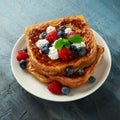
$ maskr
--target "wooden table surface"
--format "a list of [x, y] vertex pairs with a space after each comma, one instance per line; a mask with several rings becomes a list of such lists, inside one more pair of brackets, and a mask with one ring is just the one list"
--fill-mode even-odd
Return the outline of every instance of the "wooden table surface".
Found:
[[[60, 1], [54, 0], [1, 0], [0, 3], [0, 64], [0, 120], [120, 120], [120, 1], [118, 0], [58, 0]], [[76, 101], [59, 103], [60, 102], [53, 102], [41, 99], [36, 98], [23, 89], [17, 82], [12, 73], [10, 63], [10, 59], [12, 50], [14, 45], [17, 40], [23, 33], [26, 26], [48, 20], [70, 15], [76, 15], [78, 14], [83, 14], [86, 18], [90, 26], [96, 31], [104, 38], [110, 49], [112, 57], [112, 65], [110, 73], [107, 79], [103, 85], [95, 92], [89, 96], [82, 99]]]

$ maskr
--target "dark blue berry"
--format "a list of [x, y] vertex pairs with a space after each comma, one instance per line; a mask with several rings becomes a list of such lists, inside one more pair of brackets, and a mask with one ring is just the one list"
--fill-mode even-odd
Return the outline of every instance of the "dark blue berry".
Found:
[[95, 82], [96, 80], [97, 79], [93, 76], [90, 76], [89, 81], [91, 83]]
[[81, 57], [85, 55], [86, 53], [86, 51], [85, 47], [79, 47], [77, 50], [77, 55]]
[[75, 54], [77, 50], [76, 46], [71, 44], [70, 49], [72, 52], [73, 53]]
[[67, 95], [70, 93], [70, 88], [65, 86], [64, 87], [63, 86], [61, 90], [62, 94]]
[[78, 69], [78, 75], [83, 75], [85, 72], [83, 68], [79, 68], [81, 69]]
[[64, 31], [66, 28], [66, 26], [61, 26], [60, 25], [59, 30]]
[[46, 32], [42, 32], [40, 35], [41, 40], [42, 39], [46, 39], [45, 38], [47, 34]]
[[19, 63], [20, 67], [23, 69], [27, 68], [26, 67], [26, 61], [22, 59]]
[[59, 32], [58, 30], [58, 37], [61, 38], [66, 38], [66, 33], [65, 32], [60, 30]]
[[43, 45], [41, 48], [41, 52], [45, 54], [48, 54], [49, 52], [49, 46], [47, 45]]
[[73, 75], [74, 71], [72, 67], [67, 67], [66, 69], [66, 73], [68, 76]]
[[27, 51], [27, 47], [24, 47], [23, 49], [26, 53]]

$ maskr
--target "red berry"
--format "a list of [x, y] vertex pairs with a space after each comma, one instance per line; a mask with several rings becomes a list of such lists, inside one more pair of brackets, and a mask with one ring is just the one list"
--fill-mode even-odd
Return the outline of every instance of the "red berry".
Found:
[[18, 54], [16, 57], [17, 61], [21, 61], [21, 56]]
[[55, 31], [48, 33], [45, 38], [45, 39], [49, 41], [50, 44], [54, 42], [54, 41], [58, 39], [58, 33]]
[[74, 34], [78, 34], [76, 33], [78, 32], [72, 31], [71, 32], [67, 34], [67, 38], [72, 35]]
[[60, 58], [63, 60], [66, 60], [70, 58], [72, 54], [71, 50], [67, 48], [63, 47], [62, 49], [58, 51], [59, 57]]
[[48, 90], [54, 94], [59, 94], [57, 95], [61, 94], [62, 85], [58, 82], [56, 81], [54, 81], [48, 85]]
[[28, 54], [23, 50], [18, 50], [18, 53], [16, 57], [16, 58], [19, 62], [20, 60], [28, 58]]

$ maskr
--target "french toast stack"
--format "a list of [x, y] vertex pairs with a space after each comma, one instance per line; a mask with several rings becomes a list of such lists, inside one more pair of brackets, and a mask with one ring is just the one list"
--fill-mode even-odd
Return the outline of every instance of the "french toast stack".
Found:
[[[63, 85], [72, 88], [78, 87], [87, 82], [91, 75], [93, 74], [97, 64], [98, 64], [104, 52], [104, 48], [101, 46], [96, 44], [96, 41], [92, 32], [87, 22], [84, 17], [85, 16], [79, 15], [77, 16], [70, 16], [53, 20], [37, 24], [27, 27], [25, 31], [25, 37], [27, 49], [29, 57], [27, 60], [27, 71], [35, 77], [40, 81], [44, 83], [49, 83], [55, 80], [59, 82]], [[78, 34], [83, 38], [83, 43], [84, 41], [85, 45], [86, 54], [83, 56], [72, 55], [69, 59], [65, 60], [63, 60], [59, 58], [54, 60], [50, 59], [47, 55], [40, 52], [40, 47], [39, 49], [36, 45], [36, 42], [41, 39], [39, 35], [44, 32], [46, 31], [46, 29], [50, 26], [56, 27], [55, 28], [57, 32], [61, 26], [65, 26]], [[71, 75], [67, 75], [66, 72], [66, 68], [68, 68], [68, 67], [72, 68], [74, 73]], [[78, 75], [77, 72], [80, 68], [84, 69], [84, 71], [85, 71], [83, 75]]]

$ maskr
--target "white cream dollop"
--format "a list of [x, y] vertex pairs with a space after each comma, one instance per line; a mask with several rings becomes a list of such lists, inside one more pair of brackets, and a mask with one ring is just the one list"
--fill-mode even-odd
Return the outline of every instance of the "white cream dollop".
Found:
[[49, 43], [46, 39], [43, 39], [39, 40], [36, 42], [36, 46], [39, 48], [40, 48], [44, 45], [48, 45]]
[[76, 46], [77, 48], [81, 47], [85, 47], [86, 46], [84, 42], [80, 42], [82, 43], [73, 43], [72, 45]]
[[66, 28], [65, 31], [65, 33], [69, 33], [73, 30], [70, 28]]
[[57, 49], [53, 46], [49, 48], [49, 50], [48, 57], [53, 60], [55, 60], [59, 58]]
[[55, 31], [56, 31], [56, 28], [52, 26], [48, 26], [46, 30], [47, 34], [48, 33]]

